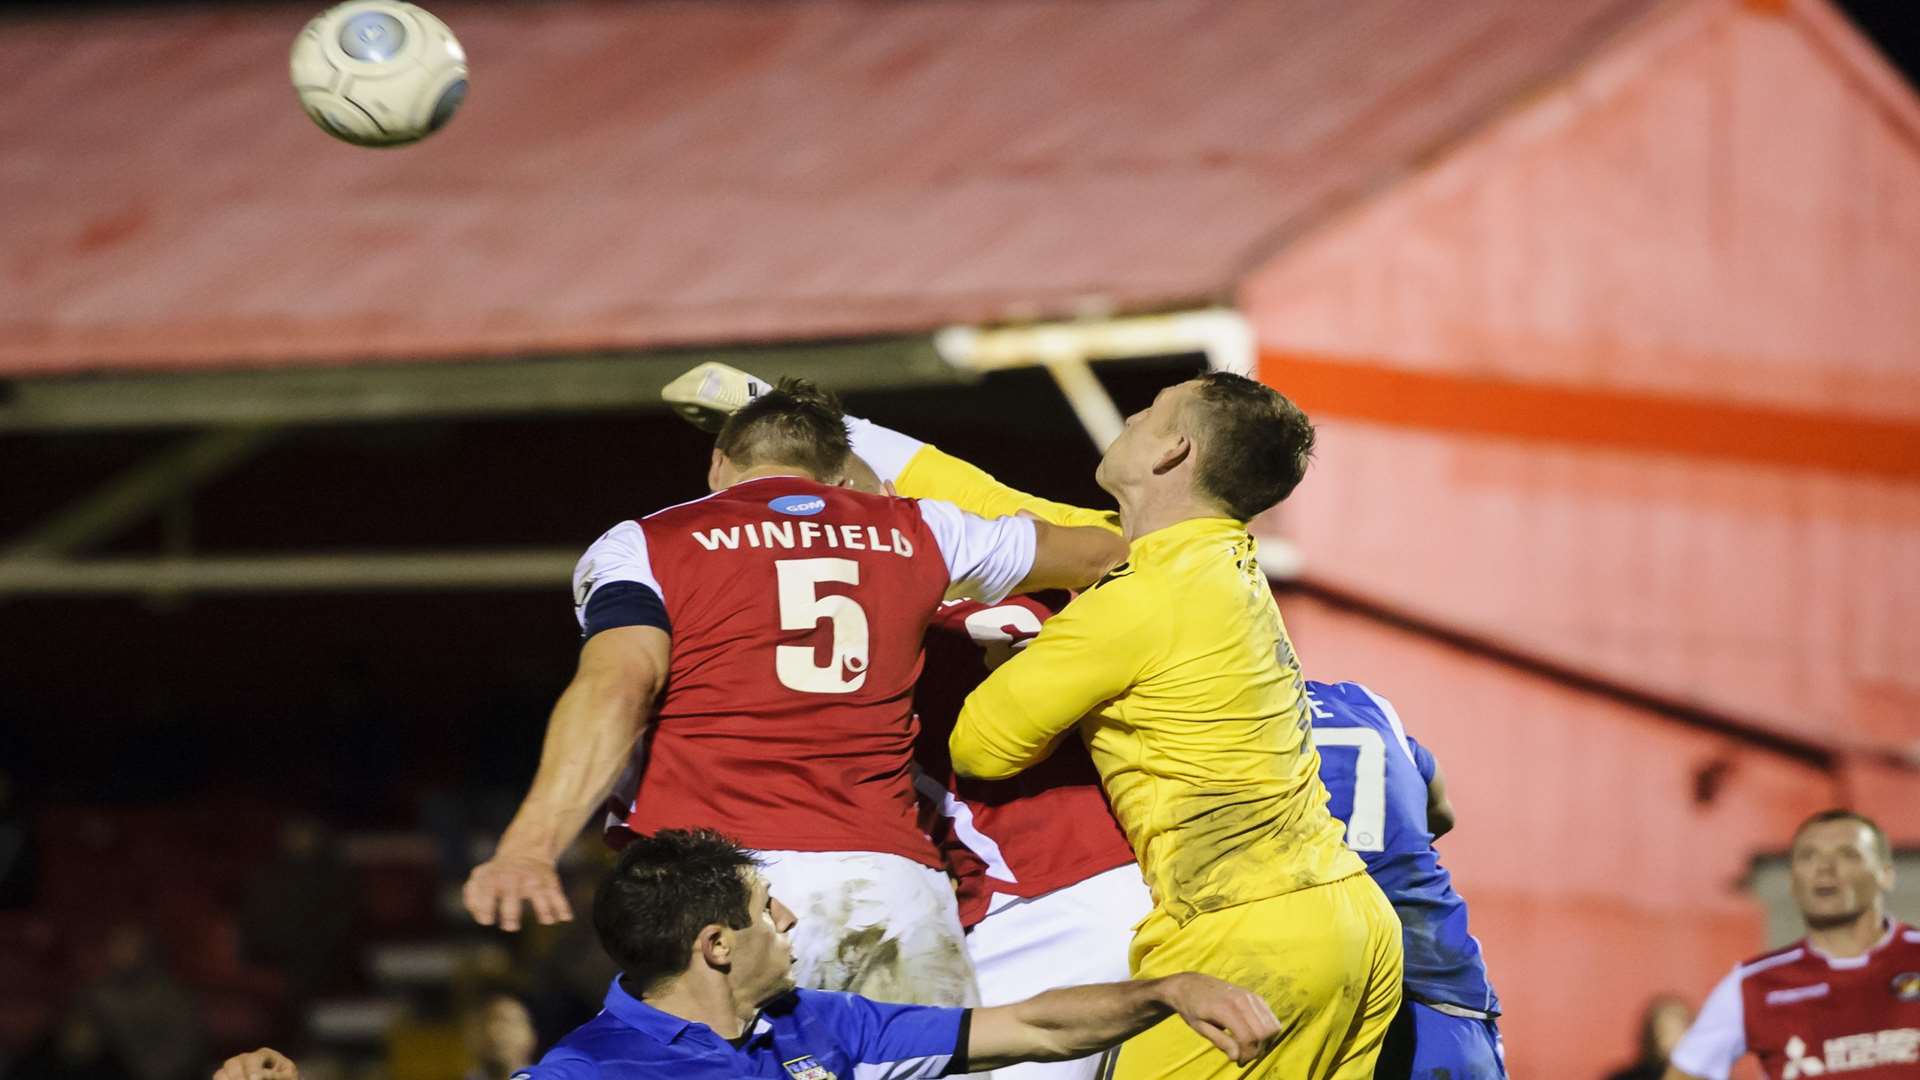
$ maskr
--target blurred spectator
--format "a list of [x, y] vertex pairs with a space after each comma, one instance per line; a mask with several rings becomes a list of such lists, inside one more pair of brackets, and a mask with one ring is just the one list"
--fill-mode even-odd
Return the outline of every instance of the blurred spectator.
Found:
[[6, 770], [0, 768], [0, 911], [28, 907], [34, 899], [38, 864], [34, 833], [17, 786], [12, 777]]
[[101, 1023], [84, 1008], [70, 1008], [63, 1017], [38, 1044], [30, 1048], [6, 1073], [8, 1080], [136, 1080], [108, 1043]]
[[278, 857], [255, 877], [246, 896], [241, 925], [243, 949], [247, 959], [274, 967], [284, 974], [296, 1003], [337, 988], [350, 968], [353, 951], [345, 947], [351, 930], [354, 896], [350, 878], [333, 837], [317, 820], [295, 817], [282, 827]]
[[1671, 1051], [1692, 1022], [1693, 1014], [1688, 1004], [1676, 994], [1661, 994], [1650, 1000], [1643, 1011], [1639, 1027], [1639, 1050], [1635, 1063], [1611, 1074], [1606, 1080], [1660, 1080], [1665, 1074]]
[[463, 1016], [463, 1032], [470, 1062], [466, 1080], [506, 1080], [511, 1074], [532, 1064], [536, 1058], [537, 1041], [531, 1014], [525, 1005], [509, 994], [495, 992], [484, 996]]
[[549, 1044], [598, 1014], [617, 968], [601, 946], [591, 920], [578, 915], [592, 910], [594, 895], [611, 862], [611, 852], [597, 840], [583, 837], [562, 857], [561, 870], [576, 919], [550, 926], [531, 925], [524, 930], [518, 965], [529, 981], [528, 1004], [543, 1044]]
[[98, 1019], [108, 1049], [128, 1066], [134, 1080], [186, 1080], [202, 1072], [204, 1061], [202, 1038], [193, 1003], [181, 986], [166, 969], [149, 934], [137, 925], [123, 924], [110, 931], [104, 949], [104, 971], [81, 995], [82, 1006]]

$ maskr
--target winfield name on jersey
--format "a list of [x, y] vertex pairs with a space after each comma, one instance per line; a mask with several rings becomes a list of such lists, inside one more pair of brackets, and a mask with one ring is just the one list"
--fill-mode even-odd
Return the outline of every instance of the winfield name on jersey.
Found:
[[1783, 1075], [1786, 1080], [1856, 1071], [1887, 1065], [1920, 1063], [1920, 1028], [1899, 1028], [1826, 1039], [1820, 1057], [1807, 1057], [1808, 1046], [1799, 1036], [1792, 1037], [1784, 1048], [1788, 1059]]
[[[915, 551], [911, 540], [895, 527], [883, 538], [878, 527], [870, 525], [821, 523], [808, 520], [790, 521], [766, 520], [719, 528], [691, 531], [689, 535], [706, 551], [737, 550], [743, 547], [792, 550], [826, 548], [892, 553], [910, 559]], [[803, 507], [785, 512], [807, 512]], [[816, 513], [825, 500], [817, 500]]]

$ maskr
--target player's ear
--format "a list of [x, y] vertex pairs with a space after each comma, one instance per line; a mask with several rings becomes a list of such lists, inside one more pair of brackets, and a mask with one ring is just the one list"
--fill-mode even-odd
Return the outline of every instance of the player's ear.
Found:
[[1187, 435], [1176, 431], [1167, 447], [1159, 455], [1152, 470], [1155, 475], [1163, 475], [1178, 467], [1192, 455], [1194, 448], [1193, 443]]
[[731, 462], [723, 451], [716, 447], [712, 452], [707, 480], [710, 491], [717, 492], [729, 486], [724, 482], [731, 471]]
[[703, 926], [694, 942], [693, 953], [711, 968], [726, 969], [731, 963], [732, 934], [723, 926], [716, 923]]

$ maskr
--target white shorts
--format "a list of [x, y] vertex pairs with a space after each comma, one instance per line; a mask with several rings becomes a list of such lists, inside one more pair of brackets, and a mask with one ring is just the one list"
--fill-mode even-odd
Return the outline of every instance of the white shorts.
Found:
[[[1153, 908], [1150, 893], [1137, 866], [1130, 863], [1038, 897], [1024, 899], [995, 895], [988, 915], [968, 934], [967, 943], [979, 981], [981, 1003], [986, 1006], [1009, 1004], [1057, 987], [1128, 980], [1130, 976], [1128, 957], [1134, 928]], [[1110, 1051], [1066, 1062], [1021, 1064], [994, 1070], [994, 1080], [1096, 1080], [1104, 1074]]]
[[898, 855], [867, 852], [758, 851], [771, 894], [794, 912], [797, 921], [791, 935], [795, 956], [794, 978], [800, 987], [856, 993], [880, 1001], [951, 1006], [976, 1006], [980, 999], [948, 875]]

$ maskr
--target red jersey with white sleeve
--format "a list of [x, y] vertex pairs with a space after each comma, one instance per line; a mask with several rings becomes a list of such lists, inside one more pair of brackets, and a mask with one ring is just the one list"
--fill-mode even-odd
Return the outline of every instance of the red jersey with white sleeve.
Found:
[[657, 625], [671, 636], [669, 675], [650, 730], [628, 776], [627, 828], [644, 833], [667, 828], [713, 827], [754, 849], [891, 853], [937, 868], [943, 863], [920, 824], [910, 766], [917, 731], [910, 706], [927, 622], [948, 594], [1001, 598], [1032, 569], [1036, 531], [1024, 518], [981, 519], [941, 502], [871, 495], [781, 475], [744, 481], [713, 495], [616, 526], [592, 545], [575, 570], [576, 613], [585, 635], [630, 625]]
[[1693, 1024], [1672, 1053], [1670, 1063], [1685, 1073], [1711, 1080], [1725, 1080], [1735, 1062], [1745, 1053], [1754, 1053], [1770, 1080], [1844, 1076], [1868, 1080], [1920, 1077], [1920, 932], [1890, 919], [1885, 935], [1863, 957], [1831, 958], [1805, 940], [1741, 964], [1714, 988]]
[[962, 924], [970, 928], [987, 916], [993, 893], [1034, 898], [1134, 861], [1134, 853], [1112, 813], [1083, 740], [1069, 732], [1045, 762], [1008, 780], [990, 781], [959, 777], [952, 768], [947, 743], [963, 701], [987, 674], [1040, 632], [1043, 622], [1066, 604], [1066, 593], [1012, 597], [998, 603], [963, 601], [945, 604], [933, 621], [926, 645], [927, 666], [914, 695], [922, 730], [916, 754], [922, 770], [922, 793], [942, 811], [934, 832], [956, 884]]

